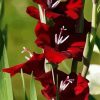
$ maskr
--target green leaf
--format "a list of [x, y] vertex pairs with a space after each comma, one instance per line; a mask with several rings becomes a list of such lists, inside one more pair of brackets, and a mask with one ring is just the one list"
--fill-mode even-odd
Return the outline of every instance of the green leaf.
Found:
[[100, 1], [97, 8], [97, 26], [99, 26], [100, 22]]
[[0, 27], [1, 29], [2, 21], [4, 20], [2, 20], [4, 16], [4, 1], [6, 0], [0, 0]]
[[27, 94], [26, 93], [25, 82], [23, 72], [22, 68], [21, 70], [21, 76], [22, 84], [23, 92], [23, 96], [24, 100], [28, 100]]
[[95, 43], [97, 46], [100, 52], [100, 37], [96, 36], [95, 39]]
[[[12, 85], [10, 75], [6, 73], [2, 73], [1, 71], [0, 77], [1, 75], [0, 86], [0, 91], [2, 94], [0, 100], [13, 100], [13, 98]], [[7, 55], [6, 48], [4, 44], [3, 51], [1, 62], [1, 67], [4, 68], [4, 67], [7, 68], [9, 67]]]
[[2, 22], [3, 24], [4, 12], [4, 0], [0, 0], [0, 100], [13, 100], [13, 96], [12, 87], [11, 79], [9, 74], [5, 73], [2, 72], [2, 68], [8, 68], [9, 66], [8, 61], [6, 48], [7, 44], [7, 26], [6, 24], [4, 28], [1, 27], [3, 27]]
[[68, 60], [64, 60], [63, 62], [60, 62], [62, 63], [58, 65], [60, 66], [59, 69], [65, 68], [64, 69], [64, 71], [68, 73], [72, 72], [71, 71], [70, 69], [71, 63], [71, 59], [66, 59]]
[[35, 82], [33, 75], [33, 73], [31, 74], [30, 87], [30, 100], [37, 100], [37, 95], [36, 91]]

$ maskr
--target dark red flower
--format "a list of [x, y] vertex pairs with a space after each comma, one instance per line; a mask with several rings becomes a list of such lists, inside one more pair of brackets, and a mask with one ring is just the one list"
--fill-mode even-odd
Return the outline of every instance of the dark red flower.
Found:
[[60, 84], [60, 81], [64, 80], [66, 78], [66, 74], [61, 71], [57, 70], [53, 70], [55, 71], [52, 73], [51, 71], [43, 74], [39, 77], [37, 78], [36, 79], [41, 82], [41, 83], [44, 88], [44, 89], [41, 90], [42, 94], [48, 99], [46, 100], [50, 100], [53, 96], [54, 98], [56, 94], [56, 84], [55, 86], [53, 79], [53, 75], [52, 77], [53, 73], [54, 73], [55, 81], [56, 79], [57, 74], [59, 79], [58, 83]]
[[[57, 70], [58, 71], [54, 71], [55, 75], [54, 74], [55, 78], [56, 81], [56, 78], [57, 74], [58, 76], [58, 92], [60, 100], [66, 100], [66, 97], [69, 100], [88, 100], [89, 93], [88, 80], [87, 80], [84, 78], [79, 74], [78, 76], [74, 73], [70, 73], [72, 74], [68, 75], [62, 72]], [[48, 100], [54, 99], [55, 100], [56, 96], [57, 88], [55, 84], [53, 83], [52, 72], [49, 72], [44, 74], [40, 77], [38, 77], [38, 79], [41, 83], [43, 85], [44, 89], [42, 89], [42, 93], [47, 99]]]
[[12, 76], [21, 71], [21, 69], [22, 69], [24, 73], [31, 74], [33, 71], [33, 75], [36, 77], [39, 77], [40, 76], [45, 72], [44, 69], [44, 61], [45, 57], [44, 59], [44, 54], [38, 54], [34, 53], [32, 58], [29, 58], [31, 59], [26, 62], [12, 67], [3, 69], [3, 72], [11, 73], [9, 74]]
[[[40, 20], [40, 16], [39, 11], [36, 7], [32, 6], [31, 6], [27, 7], [27, 8], [26, 12], [31, 16], [37, 19], [38, 20]], [[55, 19], [53, 20], [57, 19], [56, 20], [60, 17], [65, 17], [60, 14], [56, 13], [55, 13], [50, 10], [47, 10], [45, 13], [47, 18], [48, 17], [50, 19]]]
[[[75, 33], [75, 29], [73, 25], [75, 24], [71, 24], [70, 26], [69, 22], [67, 21], [66, 23], [66, 20], [64, 21], [59, 20], [58, 24], [57, 22], [53, 27], [50, 27], [50, 26], [39, 22], [36, 26], [35, 31], [37, 37], [36, 41], [35, 41], [38, 46], [43, 48], [44, 50], [45, 57], [49, 60], [48, 61], [56, 64], [61, 62], [62, 61], [67, 58], [74, 58], [76, 60], [81, 60], [83, 53], [83, 51], [85, 43], [86, 37], [86, 33], [90, 31], [90, 27], [89, 29], [90, 24], [91, 23], [89, 23], [84, 20], [85, 21], [84, 26], [86, 27], [88, 24], [88, 29], [84, 29], [84, 33]], [[68, 22], [68, 24], [64, 24], [67, 23]], [[62, 20], [64, 20], [63, 18]], [[62, 26], [64, 27], [61, 27]]]
[[[49, 15], [51, 15], [50, 12], [51, 12], [53, 16], [50, 18], [54, 18], [56, 16], [56, 19], [57, 17], [56, 15], [59, 14], [57, 15], [63, 16], [70, 17], [70, 18], [75, 20], [79, 18], [83, 5], [83, 1], [81, 0], [67, 0], [64, 2], [59, 2], [60, 0], [59, 1], [55, 0], [32, 0], [35, 2], [39, 4], [45, 9], [46, 9], [46, 14], [50, 17]], [[31, 15], [30, 12], [29, 14]], [[60, 3], [57, 3], [58, 2]]]

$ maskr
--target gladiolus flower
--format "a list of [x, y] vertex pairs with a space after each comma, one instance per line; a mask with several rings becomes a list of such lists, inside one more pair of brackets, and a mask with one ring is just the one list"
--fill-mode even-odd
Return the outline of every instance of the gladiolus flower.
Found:
[[[64, 59], [69, 58], [74, 58], [76, 60], [81, 60], [81, 59], [83, 55], [83, 51], [85, 43], [86, 37], [86, 32], [89, 32], [90, 30], [90, 28], [84, 30], [84, 33], [75, 33], [75, 29], [72, 27], [74, 27], [73, 24], [68, 24], [68, 26], [67, 28], [67, 24], [64, 24], [68, 22], [63, 21], [63, 22], [59, 23], [61, 22], [56, 23], [53, 27], [48, 26], [50, 25], [44, 24], [39, 22], [36, 26], [35, 31], [37, 37], [36, 41], [35, 41], [37, 45], [44, 49], [44, 53], [46, 58], [47, 58], [49, 62], [57, 64], [64, 60]], [[91, 24], [85, 21], [85, 26], [86, 24], [85, 28], [88, 24], [89, 25], [88, 28], [90, 25]], [[63, 23], [65, 26], [60, 27]]]
[[58, 88], [57, 90], [57, 86], [53, 83], [52, 72], [49, 72], [44, 74], [40, 77], [38, 77], [38, 79], [41, 83], [43, 86], [45, 88], [41, 91], [44, 96], [45, 96], [47, 100], [56, 100], [56, 93], [58, 89], [59, 99], [62, 100], [66, 100], [66, 97], [69, 100], [88, 100], [89, 93], [88, 80], [87, 80], [80, 75], [81, 74], [77, 75], [74, 73], [70, 73], [72, 74], [68, 75], [60, 71], [56, 70], [55, 72], [54, 70], [55, 76], [55, 80], [57, 75], [58, 77]]
[[34, 53], [32, 57], [33, 58], [31, 58], [26, 62], [12, 67], [8, 68], [4, 68], [3, 71], [4, 72], [10, 73], [11, 76], [15, 75], [15, 74], [20, 72], [21, 70], [22, 69], [24, 73], [29, 74], [31, 74], [33, 71], [33, 75], [36, 77], [37, 77], [41, 76], [45, 71], [44, 70], [44, 54], [38, 54]]
[[[43, 7], [44, 10], [45, 8], [47, 16], [49, 16], [50, 19], [50, 15], [52, 19], [53, 18], [56, 16], [56, 18], [60, 16], [57, 15], [68, 17], [70, 17], [70, 18], [75, 20], [79, 18], [81, 12], [83, 7], [83, 1], [81, 0], [64, 0], [66, 1], [62, 0], [32, 0], [35, 2], [39, 4]], [[31, 7], [32, 9], [30, 9], [29, 7], [27, 11], [30, 15], [32, 15], [31, 12], [33, 8]], [[51, 15], [52, 12], [52, 17]], [[33, 11], [34, 12], [34, 9]]]

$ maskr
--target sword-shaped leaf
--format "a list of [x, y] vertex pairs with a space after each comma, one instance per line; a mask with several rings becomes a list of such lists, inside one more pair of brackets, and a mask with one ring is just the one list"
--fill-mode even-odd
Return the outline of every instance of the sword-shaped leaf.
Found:
[[22, 84], [23, 92], [23, 96], [24, 100], [28, 100], [28, 98], [26, 92], [25, 82], [24, 77], [23, 70], [21, 68], [21, 76]]
[[35, 82], [33, 75], [33, 73], [31, 74], [30, 85], [30, 100], [37, 100], [37, 95], [36, 91]]

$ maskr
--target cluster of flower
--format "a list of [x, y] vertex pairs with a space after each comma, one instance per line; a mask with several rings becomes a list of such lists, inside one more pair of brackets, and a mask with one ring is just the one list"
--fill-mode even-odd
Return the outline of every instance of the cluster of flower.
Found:
[[[68, 75], [61, 71], [57, 69], [59, 63], [66, 59], [72, 58], [75, 60], [80, 61], [82, 60], [84, 45], [85, 47], [86, 35], [89, 31], [90, 32], [91, 27], [91, 23], [86, 21], [84, 18], [83, 32], [77, 32], [76, 29], [77, 23], [81, 16], [81, 15], [83, 8], [83, 0], [32, 0], [36, 3], [40, 5], [45, 16], [46, 21], [44, 24], [41, 20], [40, 12], [39, 11], [36, 7], [32, 6], [28, 7], [27, 9], [27, 13], [38, 20], [38, 22], [35, 28], [35, 33], [37, 38], [35, 42], [39, 47], [43, 49], [43, 53], [39, 54], [35, 53], [30, 54], [31, 58], [28, 59], [28, 61], [22, 64], [17, 65], [10, 68], [3, 69], [4, 72], [9, 72], [12, 76], [19, 72], [22, 68], [24, 73], [31, 74], [33, 71], [33, 75], [34, 75], [36, 80], [40, 81], [42, 85], [45, 88], [41, 91], [44, 96], [45, 96], [47, 100], [56, 100], [58, 96], [60, 100], [88, 100], [89, 92], [88, 84], [88, 80], [87, 80], [80, 75], [81, 74], [77, 75], [77, 74], [72, 72]], [[45, 63], [45, 59], [47, 59], [50, 64], [54, 66], [51, 71], [47, 72], [46, 73], [44, 69]], [[27, 51], [29, 52], [25, 47], [23, 52]]]

